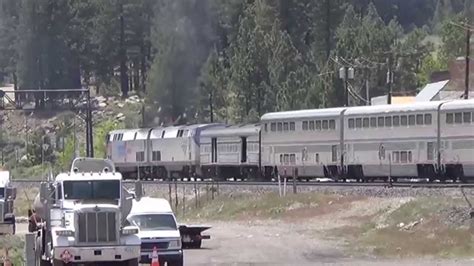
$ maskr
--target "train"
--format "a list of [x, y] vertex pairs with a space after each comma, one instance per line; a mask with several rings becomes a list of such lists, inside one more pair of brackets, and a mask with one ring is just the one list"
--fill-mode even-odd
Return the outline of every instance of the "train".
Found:
[[323, 178], [339, 182], [350, 180], [365, 182], [381, 179], [396, 181], [402, 179], [423, 179], [443, 182], [447, 180], [466, 182], [474, 180], [474, 100], [437, 101], [408, 104], [342, 107], [265, 113], [256, 124], [229, 125], [216, 123], [116, 130], [109, 132], [106, 138], [106, 157], [114, 162], [118, 170], [126, 179], [170, 179], [197, 178], [219, 180], [235, 179], [269, 181], [281, 177], [307, 180]]

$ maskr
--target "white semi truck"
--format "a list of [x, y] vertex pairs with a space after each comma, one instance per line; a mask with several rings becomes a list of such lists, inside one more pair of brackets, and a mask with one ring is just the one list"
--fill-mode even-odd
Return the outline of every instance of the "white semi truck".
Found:
[[137, 184], [136, 195], [129, 192], [123, 187], [121, 173], [116, 173], [113, 163], [109, 160], [86, 158], [76, 158], [72, 165], [71, 172], [59, 174], [54, 181], [42, 182], [40, 192], [35, 200], [33, 214], [30, 218], [30, 232], [34, 233], [34, 237], [28, 237], [26, 246], [34, 246], [35, 262], [31, 264], [31, 258], [27, 258], [29, 265], [126, 265], [130, 266], [139, 264], [141, 242], [138, 233], [139, 229], [132, 225], [125, 225], [126, 218], [131, 210], [133, 197], [140, 197], [141, 187]]
[[8, 171], [0, 171], [0, 235], [11, 234], [15, 234], [15, 224], [14, 205], [14, 201], [16, 198], [16, 189], [11, 186], [10, 179], [10, 175]]

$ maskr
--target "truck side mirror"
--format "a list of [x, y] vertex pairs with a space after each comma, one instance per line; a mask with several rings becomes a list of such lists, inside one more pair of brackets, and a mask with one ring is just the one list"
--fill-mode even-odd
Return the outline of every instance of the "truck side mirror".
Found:
[[135, 184], [135, 189], [134, 194], [135, 192], [135, 198], [138, 200], [140, 200], [143, 195], [143, 191], [142, 182], [140, 181], [136, 181]]

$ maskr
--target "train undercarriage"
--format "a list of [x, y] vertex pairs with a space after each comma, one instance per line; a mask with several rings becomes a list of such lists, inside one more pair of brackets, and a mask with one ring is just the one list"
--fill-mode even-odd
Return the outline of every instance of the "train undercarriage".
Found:
[[341, 167], [336, 165], [330, 165], [324, 166], [322, 175], [315, 175], [310, 172], [305, 174], [300, 167], [288, 167], [266, 166], [262, 167], [262, 172], [257, 165], [234, 166], [232, 165], [207, 165], [199, 167], [195, 165], [183, 166], [180, 168], [175, 167], [157, 166], [131, 167], [123, 168], [117, 167], [117, 170], [121, 172], [125, 179], [138, 180], [187, 180], [208, 179], [225, 181], [230, 180], [253, 181], [273, 181], [278, 179], [278, 177], [291, 179], [294, 177], [301, 181], [306, 181], [323, 178], [338, 182], [350, 180], [358, 182], [371, 182], [379, 180], [388, 181], [390, 176], [393, 183], [399, 180], [425, 180], [429, 182], [444, 182], [448, 181], [455, 182], [470, 182], [474, 181], [474, 176], [465, 175], [463, 164], [448, 164], [440, 168], [433, 164], [418, 164], [413, 166], [415, 170], [413, 175], [406, 174], [404, 175], [387, 173], [374, 175], [365, 173], [363, 165], [347, 165], [341, 171]]

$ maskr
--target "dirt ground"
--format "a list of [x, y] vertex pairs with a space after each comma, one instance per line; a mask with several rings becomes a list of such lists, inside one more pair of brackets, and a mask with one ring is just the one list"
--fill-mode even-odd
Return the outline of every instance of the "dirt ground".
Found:
[[[241, 193], [234, 192], [217, 197], [213, 200], [202, 200], [197, 207], [193, 199], [180, 206], [176, 212], [180, 223], [210, 225], [211, 229], [204, 233], [211, 235], [211, 240], [203, 240], [203, 248], [194, 250], [185, 250], [185, 265], [197, 266], [212, 265], [380, 265], [474, 265], [474, 227], [462, 200], [444, 197], [409, 197], [403, 196], [385, 197], [357, 196], [317, 193], [301, 193], [281, 198], [276, 193]], [[18, 224], [18, 234], [24, 234], [27, 230], [27, 224]]]
[[208, 231], [212, 239], [203, 241], [203, 248], [198, 250], [185, 250], [185, 265], [195, 266], [214, 265], [342, 265], [416, 265], [474, 265], [474, 259], [452, 260], [432, 259], [428, 258], [420, 259], [386, 259], [367, 256], [352, 256], [347, 253], [342, 243], [329, 240], [322, 236], [305, 234], [306, 229], [298, 225], [272, 221], [258, 221], [250, 224], [242, 222], [217, 222], [210, 224], [214, 227]]
[[[442, 224], [446, 217], [453, 215], [438, 214], [438, 209], [445, 208], [445, 200], [436, 198], [416, 199], [408, 197], [384, 198], [330, 196], [310, 194], [302, 194], [285, 200], [269, 196], [259, 196], [258, 202], [245, 196], [235, 196], [229, 200], [223, 200], [203, 206], [190, 215], [200, 218], [200, 222], [213, 226], [208, 232], [211, 236], [211, 240], [204, 240], [202, 250], [185, 250], [185, 265], [383, 265], [474, 265], [474, 234], [470, 234], [465, 225], [458, 225], [451, 222], [449, 226]], [[460, 222], [464, 219], [455, 218]]]

